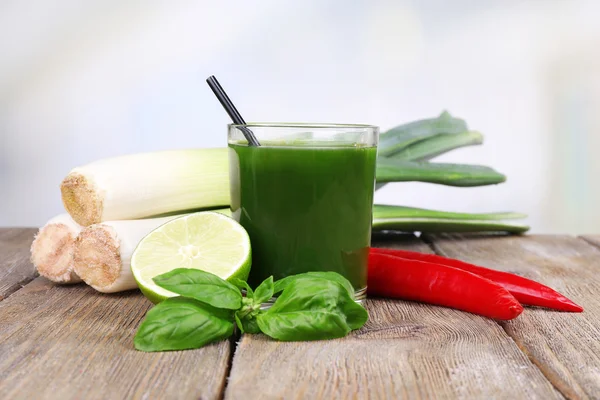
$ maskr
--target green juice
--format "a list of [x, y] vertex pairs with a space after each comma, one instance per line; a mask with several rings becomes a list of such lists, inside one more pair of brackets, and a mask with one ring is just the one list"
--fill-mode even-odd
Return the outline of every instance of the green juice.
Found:
[[347, 278], [357, 291], [367, 287], [367, 260], [370, 243], [376, 160], [376, 147], [347, 146], [332, 147], [314, 143], [303, 146], [279, 146], [265, 145], [258, 147], [230, 144], [231, 209], [233, 215], [250, 234], [253, 256], [249, 282], [253, 287], [272, 274], [276, 280], [286, 276], [311, 271], [335, 271]]

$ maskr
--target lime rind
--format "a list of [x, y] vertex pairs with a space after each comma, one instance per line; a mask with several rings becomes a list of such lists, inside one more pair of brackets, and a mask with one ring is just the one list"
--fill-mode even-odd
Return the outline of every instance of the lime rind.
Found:
[[237, 278], [246, 280], [250, 271], [251, 261], [251, 250], [249, 237], [244, 228], [231, 218], [215, 212], [205, 211], [184, 216], [167, 222], [154, 230], [141, 240], [132, 255], [131, 264], [132, 273], [143, 294], [155, 303], [177, 295], [165, 289], [158, 287], [151, 279], [156, 276], [177, 268], [194, 268], [210, 272], [224, 279]]

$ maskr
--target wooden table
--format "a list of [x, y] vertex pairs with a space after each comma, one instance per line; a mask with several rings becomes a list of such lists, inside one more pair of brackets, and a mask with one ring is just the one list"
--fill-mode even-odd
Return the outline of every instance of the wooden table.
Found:
[[120, 399], [129, 398], [158, 399], [255, 399], [302, 398], [313, 399], [356, 398], [417, 399], [440, 398], [475, 399], [575, 399], [600, 398], [600, 236], [579, 237], [563, 236], [474, 236], [444, 235], [419, 239], [413, 236], [391, 235], [375, 238], [375, 245], [438, 253], [522, 275], [542, 282], [562, 292], [585, 308], [585, 313], [573, 314], [530, 308], [514, 321], [502, 323], [460, 311], [399, 300], [370, 299], [365, 303], [371, 317], [365, 326], [344, 339], [314, 342], [280, 343], [259, 335], [247, 335], [192, 351], [143, 354], [133, 349], [132, 339], [138, 325], [151, 304], [137, 291], [105, 296], [84, 285], [58, 286], [37, 275], [28, 259], [34, 229], [0, 229], [0, 399]]

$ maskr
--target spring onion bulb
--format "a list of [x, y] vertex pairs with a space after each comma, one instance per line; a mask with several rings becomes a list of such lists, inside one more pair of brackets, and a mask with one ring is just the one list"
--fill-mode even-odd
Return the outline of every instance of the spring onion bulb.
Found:
[[61, 185], [62, 200], [65, 208], [72, 218], [81, 225], [87, 226], [105, 221], [134, 219], [204, 208], [224, 207], [229, 205], [228, 148], [204, 149], [178, 150], [136, 154], [100, 160], [74, 169], [66, 176]]
[[73, 255], [75, 240], [82, 228], [67, 214], [61, 214], [49, 220], [38, 232], [31, 246], [31, 261], [41, 276], [43, 276], [56, 283], [68, 284], [81, 282], [81, 280], [74, 270]]

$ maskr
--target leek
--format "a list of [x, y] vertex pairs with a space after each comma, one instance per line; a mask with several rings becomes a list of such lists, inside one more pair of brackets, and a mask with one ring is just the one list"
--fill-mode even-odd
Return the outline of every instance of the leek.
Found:
[[229, 206], [228, 161], [227, 148], [218, 149], [199, 149], [136, 154], [102, 160], [73, 169], [62, 182], [61, 190], [64, 207], [77, 223], [86, 226], [104, 221], [141, 218], [170, 212], [215, 207]]
[[[227, 148], [215, 149], [183, 150], [139, 154], [105, 159], [73, 169], [61, 183], [62, 198], [65, 208], [77, 223], [86, 226], [105, 221], [144, 218], [210, 208], [225, 207], [229, 205], [229, 181]], [[476, 167], [444, 164], [410, 163], [399, 160], [378, 158], [377, 179], [379, 183], [406, 181], [423, 181], [458, 186], [470, 186], [499, 183], [504, 180], [504, 176], [490, 169]]]
[[[63, 204], [73, 219], [80, 225], [87, 226], [105, 221], [134, 219], [176, 214], [196, 210], [224, 207], [229, 205], [228, 149], [222, 148], [155, 152], [105, 159], [73, 169], [62, 182], [61, 189]], [[377, 164], [377, 189], [389, 182], [419, 181], [456, 186], [475, 186], [495, 184], [505, 181], [505, 176], [488, 167], [454, 164], [435, 164], [424, 162], [411, 162], [412, 158], [419, 159], [428, 159], [451, 149], [481, 142], [481, 134], [467, 131], [466, 123], [444, 111], [439, 117], [417, 121], [399, 126], [383, 134], [379, 147], [380, 155], [391, 154], [389, 158], [379, 156]]]
[[73, 255], [75, 240], [82, 228], [68, 214], [61, 214], [49, 220], [38, 232], [31, 246], [31, 262], [36, 268], [39, 274], [56, 283], [68, 284], [81, 282], [81, 280], [74, 270]]
[[[188, 214], [181, 214], [160, 218], [133, 220], [109, 221], [89, 226], [83, 229], [76, 240], [73, 259], [76, 273], [89, 285], [98, 291], [105, 293], [112, 293], [138, 288], [130, 267], [131, 258], [137, 245], [145, 236], [164, 223]], [[230, 209], [215, 210], [230, 217]]]
[[111, 293], [138, 288], [130, 269], [130, 262], [134, 249], [142, 238], [159, 226], [177, 217], [177, 216], [159, 218], [135, 220], [109, 221], [88, 226], [81, 231], [75, 245], [74, 256], [74, 265], [76, 273], [89, 285], [100, 292]]

